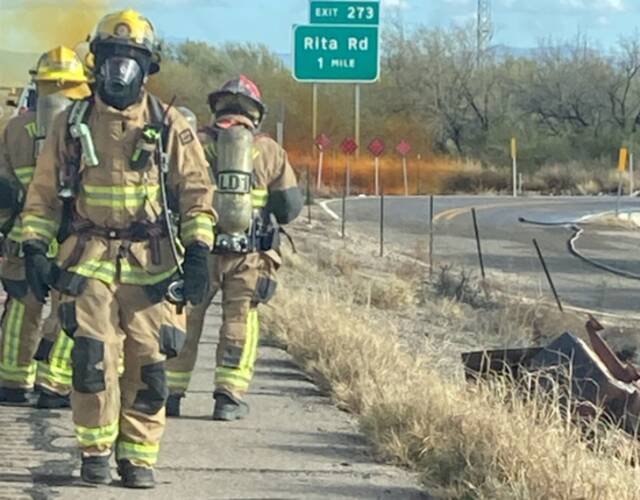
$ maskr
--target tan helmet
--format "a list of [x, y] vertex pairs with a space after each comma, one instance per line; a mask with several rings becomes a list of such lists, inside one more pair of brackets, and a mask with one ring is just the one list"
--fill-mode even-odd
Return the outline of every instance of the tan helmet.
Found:
[[139, 49], [147, 53], [151, 58], [150, 75], [159, 71], [160, 55], [161, 48], [156, 36], [155, 28], [151, 22], [139, 12], [131, 9], [127, 9], [106, 15], [97, 24], [89, 38], [90, 50], [94, 55], [101, 46], [110, 45], [122, 46]]

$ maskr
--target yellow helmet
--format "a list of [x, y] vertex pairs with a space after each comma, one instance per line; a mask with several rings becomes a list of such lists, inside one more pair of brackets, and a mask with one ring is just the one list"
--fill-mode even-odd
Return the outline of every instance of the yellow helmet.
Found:
[[85, 73], [83, 64], [73, 50], [64, 46], [59, 46], [41, 55], [39, 59], [35, 71], [34, 80], [37, 82], [64, 82], [87, 83], [88, 80]]
[[83, 65], [76, 53], [70, 48], [63, 46], [59, 46], [41, 55], [35, 69], [31, 72], [37, 87], [38, 95], [43, 96], [58, 92], [71, 99], [81, 99], [91, 94], [88, 84], [88, 79]]
[[151, 64], [150, 73], [155, 73], [159, 70], [160, 54], [160, 45], [157, 39], [154, 26], [149, 20], [140, 13], [131, 9], [127, 9], [104, 16], [95, 27], [89, 39], [91, 52], [95, 55], [98, 47], [104, 44], [116, 44], [139, 49], [148, 53], [151, 57]]

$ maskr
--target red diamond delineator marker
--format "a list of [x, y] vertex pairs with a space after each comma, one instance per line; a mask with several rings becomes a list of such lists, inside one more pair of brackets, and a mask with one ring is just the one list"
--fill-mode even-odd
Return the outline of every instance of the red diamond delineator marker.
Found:
[[358, 146], [355, 140], [351, 137], [347, 137], [342, 141], [341, 145], [341, 149], [344, 154], [349, 155], [353, 155], [358, 148]]
[[323, 151], [329, 148], [331, 144], [331, 140], [330, 139], [327, 135], [323, 133], [324, 134], [320, 134], [316, 137], [314, 142], [316, 146], [317, 146], [319, 150]]
[[375, 138], [369, 143], [368, 147], [369, 153], [370, 151], [373, 156], [377, 157], [381, 156], [385, 150], [385, 144], [383, 140], [379, 138]]
[[408, 155], [411, 150], [412, 149], [410, 144], [405, 140], [401, 140], [396, 147], [396, 151], [402, 156], [404, 157]]

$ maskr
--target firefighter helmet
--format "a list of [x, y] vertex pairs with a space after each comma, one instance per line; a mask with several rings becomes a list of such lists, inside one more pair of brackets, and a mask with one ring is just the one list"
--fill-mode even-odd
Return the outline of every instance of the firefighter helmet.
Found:
[[256, 127], [260, 125], [264, 118], [267, 110], [265, 105], [262, 100], [262, 95], [260, 89], [254, 82], [244, 75], [238, 77], [227, 81], [220, 89], [209, 94], [208, 99], [209, 105], [213, 114], [217, 116], [234, 113], [245, 115], [251, 119]]
[[154, 26], [147, 18], [135, 10], [127, 9], [104, 16], [98, 23], [89, 38], [90, 49], [94, 56], [99, 48], [105, 46], [122, 46], [139, 50], [147, 54], [151, 59], [149, 74], [159, 72], [160, 54], [160, 44], [157, 39]]
[[71, 49], [63, 46], [59, 46], [43, 54], [39, 59], [36, 68], [34, 78], [35, 82], [52, 81], [72, 82], [81, 83], [87, 83], [88, 80], [85, 74], [83, 65], [76, 53]]
[[33, 78], [38, 87], [38, 94], [41, 95], [59, 92], [69, 98], [79, 99], [87, 96], [91, 93], [87, 85], [88, 80], [82, 63], [76, 53], [70, 48], [63, 46], [59, 46], [41, 55], [33, 73]]

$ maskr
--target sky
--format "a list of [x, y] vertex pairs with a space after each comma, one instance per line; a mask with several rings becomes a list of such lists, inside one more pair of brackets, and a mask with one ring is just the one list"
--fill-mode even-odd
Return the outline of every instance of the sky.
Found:
[[[136, 0], [135, 4], [153, 20], [164, 35], [171, 38], [186, 38], [207, 40], [215, 43], [229, 41], [249, 41], [265, 43], [275, 52], [286, 53], [291, 51], [291, 24], [306, 24], [309, 14], [308, 0]], [[606, 48], [616, 43], [620, 36], [640, 29], [640, 0], [491, 0], [495, 34], [493, 43], [517, 47], [534, 47], [541, 40], [550, 38], [565, 39], [574, 37], [580, 32]], [[383, 0], [383, 18], [399, 15], [406, 25], [449, 26], [459, 24], [463, 25], [475, 19], [477, 0]]]
[[[214, 43], [233, 42], [256, 42], [265, 44], [279, 54], [291, 53], [291, 25], [308, 23], [309, 11], [309, 0], [0, 0], [0, 49], [27, 52], [36, 52], [65, 36], [75, 40], [85, 36], [88, 29], [102, 13], [128, 7], [139, 9], [153, 21], [163, 38], [173, 41], [188, 39]], [[585, 35], [602, 47], [610, 48], [621, 36], [640, 29], [640, 0], [491, 0], [495, 36], [492, 44], [526, 48], [535, 47], [539, 41], [551, 38], [562, 40], [573, 38], [579, 33]], [[467, 25], [474, 22], [477, 0], [381, 0], [383, 6], [382, 21], [399, 16], [408, 28], [421, 25], [447, 27], [454, 25]], [[76, 31], [69, 28], [75, 23]]]

